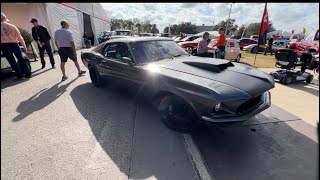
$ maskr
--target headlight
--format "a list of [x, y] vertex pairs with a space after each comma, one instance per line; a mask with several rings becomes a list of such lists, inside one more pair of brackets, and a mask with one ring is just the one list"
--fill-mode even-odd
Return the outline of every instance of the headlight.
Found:
[[216, 104], [214, 108], [215, 112], [218, 112], [219, 111], [221, 107], [221, 103], [217, 103], [219, 104]]

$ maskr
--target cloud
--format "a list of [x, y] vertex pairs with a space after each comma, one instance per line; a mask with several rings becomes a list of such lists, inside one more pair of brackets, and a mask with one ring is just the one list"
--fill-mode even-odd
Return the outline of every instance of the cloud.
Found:
[[[197, 25], [212, 25], [213, 21], [216, 24], [228, 18], [231, 3], [101, 3], [110, 18], [121, 18], [123, 19], [138, 18], [143, 21], [148, 20], [152, 23], [156, 24], [161, 33], [164, 28], [170, 24], [174, 24], [184, 22], [190, 22]], [[268, 3], [268, 10], [269, 20], [272, 21], [275, 28], [280, 30], [284, 30], [290, 32], [293, 28], [297, 33], [304, 27], [308, 30], [315, 28], [319, 28], [319, 3]], [[261, 21], [263, 11], [264, 7], [264, 3], [233, 3], [230, 18], [235, 19], [238, 26]]]

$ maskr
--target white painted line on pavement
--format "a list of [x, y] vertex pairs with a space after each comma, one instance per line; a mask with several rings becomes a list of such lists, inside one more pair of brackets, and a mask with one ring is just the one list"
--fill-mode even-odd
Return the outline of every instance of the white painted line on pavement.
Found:
[[194, 142], [190, 134], [184, 134], [183, 136], [186, 147], [194, 167], [197, 172], [200, 179], [203, 180], [213, 180], [207, 168], [198, 148]]

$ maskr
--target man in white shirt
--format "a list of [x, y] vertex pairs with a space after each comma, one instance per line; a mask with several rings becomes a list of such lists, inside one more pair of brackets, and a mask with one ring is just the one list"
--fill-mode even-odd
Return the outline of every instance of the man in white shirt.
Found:
[[64, 81], [68, 78], [65, 73], [65, 64], [69, 58], [74, 61], [75, 65], [78, 70], [78, 72], [79, 76], [80, 76], [86, 73], [86, 71], [79, 70], [81, 69], [77, 60], [77, 56], [75, 46], [73, 39], [73, 37], [71, 31], [67, 30], [69, 29], [69, 25], [67, 21], [61, 21], [61, 24], [62, 28], [55, 31], [54, 37], [55, 41], [61, 61], [61, 68], [63, 76], [62, 77], [62, 81]]

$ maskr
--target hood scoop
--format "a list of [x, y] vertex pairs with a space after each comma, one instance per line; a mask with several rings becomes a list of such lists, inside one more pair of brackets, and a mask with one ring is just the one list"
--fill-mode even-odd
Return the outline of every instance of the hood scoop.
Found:
[[188, 65], [192, 66], [206, 70], [213, 72], [214, 72], [218, 73], [222, 71], [230, 66], [234, 66], [234, 64], [233, 63], [229, 61], [230, 62], [213, 62], [207, 63], [203, 62], [189, 61], [183, 61], [184, 64], [188, 64]]

